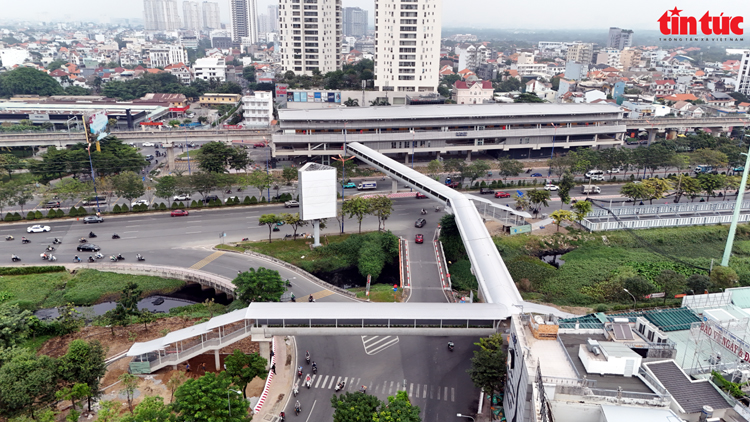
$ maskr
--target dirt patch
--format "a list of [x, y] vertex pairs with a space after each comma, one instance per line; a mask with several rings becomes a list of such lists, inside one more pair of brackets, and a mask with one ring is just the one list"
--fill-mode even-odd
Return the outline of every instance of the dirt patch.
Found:
[[572, 306], [558, 305], [553, 303], [537, 302], [533, 302], [548, 306], [553, 307], [562, 311], [576, 315], [585, 315], [593, 313], [593, 308], [585, 307], [578, 307]]

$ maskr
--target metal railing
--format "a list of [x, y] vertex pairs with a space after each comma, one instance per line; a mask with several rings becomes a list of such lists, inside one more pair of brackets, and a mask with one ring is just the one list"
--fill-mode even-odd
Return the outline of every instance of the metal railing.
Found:
[[[733, 215], [727, 214], [728, 215], [715, 216], [679, 218], [657, 219], [621, 221], [601, 222], [595, 222], [585, 219], [581, 222], [582, 226], [590, 231], [602, 231], [628, 229], [642, 229], [687, 226], [717, 224], [725, 224], [731, 222]], [[739, 222], [746, 222], [750, 221], [750, 214], [740, 215]]]
[[[716, 202], [690, 203], [676, 204], [656, 204], [650, 205], [648, 204], [609, 208], [610, 212], [605, 209], [597, 208], [593, 210], [586, 215], [587, 218], [597, 217], [618, 216], [629, 216], [693, 213], [724, 211], [729, 211], [734, 210], [736, 201], [718, 201]], [[750, 200], [742, 202], [741, 209], [750, 209]]]

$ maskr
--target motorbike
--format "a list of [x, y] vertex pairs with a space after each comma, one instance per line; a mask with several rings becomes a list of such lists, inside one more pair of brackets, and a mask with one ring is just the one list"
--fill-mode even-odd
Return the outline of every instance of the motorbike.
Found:
[[249, 241], [249, 238], [245, 237], [247, 238], [242, 238], [241, 242], [242, 241]]
[[30, 240], [25, 238], [22, 238], [22, 243], [25, 244], [30, 243]]
[[422, 209], [420, 213], [422, 214], [420, 215], [425, 215], [427, 214], [426, 210]]
[[290, 234], [288, 234], [284, 236], [284, 238], [285, 240], [289, 238], [291, 238], [294, 236]]
[[308, 374], [306, 377], [305, 384], [306, 388], [310, 389], [311, 385], [311, 376]]
[[87, 243], [87, 239], [85, 238], [80, 238], [79, 241], [79, 243]]
[[11, 258], [12, 261], [15, 262], [21, 261], [20, 257], [16, 256], [18, 255], [13, 254]]
[[244, 190], [241, 188], [239, 188], [235, 191], [237, 192], [241, 192]]
[[94, 232], [90, 232], [89, 234], [89, 238], [96, 238], [97, 236]]
[[231, 189], [229, 189], [224, 193], [231, 194], [232, 193]]
[[299, 393], [299, 391], [296, 385], [295, 385], [292, 391], [293, 395], [296, 397]]
[[452, 352], [454, 349], [454, 344], [453, 342], [449, 342], [448, 345], [448, 350]]
[[308, 302], [312, 303], [315, 302], [314, 298], [311, 294], [308, 298]]
[[316, 374], [317, 374], [317, 366], [315, 365], [313, 365], [312, 368], [313, 373]]
[[95, 260], [93, 256], [89, 256], [88, 258], [88, 262], [92, 263], [96, 261]]
[[435, 208], [435, 212], [439, 212], [440, 211], [440, 207], [436, 206]]
[[279, 418], [280, 422], [285, 422], [285, 413], [283, 412], [281, 412], [279, 416]]
[[52, 243], [55, 244], [60, 244], [62, 243], [60, 239], [56, 238], [54, 238]]
[[57, 259], [54, 255], [50, 255], [48, 259], [51, 262], [57, 261]]
[[77, 256], [75, 256], [73, 260], [74, 263], [80, 263], [81, 261], [81, 259]]
[[48, 245], [45, 250], [47, 251], [51, 251], [50, 252], [55, 250], [55, 248], [49, 245]]
[[120, 236], [119, 235], [115, 233], [115, 234], [112, 235], [112, 239], [120, 239]]
[[136, 259], [137, 257], [137, 261], [145, 261], [145, 259], [141, 254], [137, 254]]
[[298, 369], [297, 373], [300, 378], [302, 377], [302, 370], [303, 372], [301, 365]]
[[125, 259], [123, 255], [122, 254], [118, 254], [116, 257], [117, 261], [122, 260], [124, 260]]
[[104, 257], [104, 255], [99, 252], [97, 252], [94, 256], [94, 258], [99, 259], [105, 258]]
[[280, 230], [278, 226], [274, 226], [272, 230], [274, 232], [276, 232], [280, 231]]
[[301, 405], [300, 407], [297, 403], [297, 405], [295, 405], [295, 415], [298, 415], [301, 411]]
[[10, 241], [14, 240], [14, 237], [12, 235], [8, 235], [8, 237], [7, 235], [5, 239], [6, 241]]
[[345, 381], [341, 381], [336, 385], [335, 390], [337, 392], [344, 389], [345, 385]]
[[113, 255], [111, 256], [110, 257], [110, 261], [117, 262], [117, 257]]
[[310, 364], [310, 359], [311, 361], [310, 354], [309, 352], [306, 352], [306, 357], [305, 355], [306, 361], [307, 362], [305, 363]]
[[527, 169], [526, 173], [530, 173], [531, 171], [530, 167], [529, 169]]

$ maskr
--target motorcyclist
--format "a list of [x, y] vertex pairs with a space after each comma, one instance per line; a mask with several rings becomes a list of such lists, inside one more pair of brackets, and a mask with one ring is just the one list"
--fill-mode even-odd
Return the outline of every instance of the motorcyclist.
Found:
[[116, 233], [114, 233], [112, 237], [114, 239], [118, 239], [121, 237]]
[[297, 400], [295, 404], [295, 410], [297, 413], [301, 412], [301, 406], [299, 401]]
[[136, 254], [138, 255], [136, 256], [138, 261], [142, 261], [146, 259], [140, 254]]
[[449, 350], [453, 350], [454, 348], [454, 344], [451, 340], [450, 342], [449, 340], [448, 345]]
[[117, 260], [124, 260], [124, 256], [121, 254], [119, 254], [116, 256]]
[[294, 294], [295, 293], [291, 293], [291, 300], [292, 302], [296, 302], [296, 298]]
[[300, 377], [302, 376], [303, 368], [304, 367], [300, 366], [298, 368], [298, 376]]
[[89, 233], [89, 237], [94, 238], [92, 237], [96, 237], [95, 233], [92, 231]]
[[317, 371], [317, 365], [315, 361], [313, 361], [312, 364], [312, 369], [315, 374]]
[[423, 209], [425, 208], [421, 209], [421, 214], [424, 215], [427, 213], [425, 209]]
[[313, 295], [311, 294], [308, 299], [308, 302], [313, 302], [315, 301]]
[[74, 262], [81, 262], [81, 259], [76, 255], [74, 258]]
[[366, 394], [367, 388], [365, 385], [363, 385], [361, 386], [359, 391], [362, 393]]
[[11, 256], [12, 261], [20, 261], [20, 259], [17, 255], [13, 254], [12, 253], [12, 258]]
[[95, 260], [93, 256], [89, 256], [88, 261], [91, 262], [95, 262]]
[[310, 363], [310, 359], [311, 357], [309, 351], [306, 351], [306, 355], [305, 356], [307, 363]]

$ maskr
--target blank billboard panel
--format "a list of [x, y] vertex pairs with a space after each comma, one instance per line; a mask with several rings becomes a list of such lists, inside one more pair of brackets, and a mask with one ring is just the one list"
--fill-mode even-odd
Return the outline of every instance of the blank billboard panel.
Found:
[[336, 168], [315, 163], [308, 163], [298, 170], [299, 190], [300, 214], [301, 219], [308, 221], [309, 220], [329, 218], [335, 218], [337, 209], [336, 203], [337, 199], [336, 193], [337, 189]]

